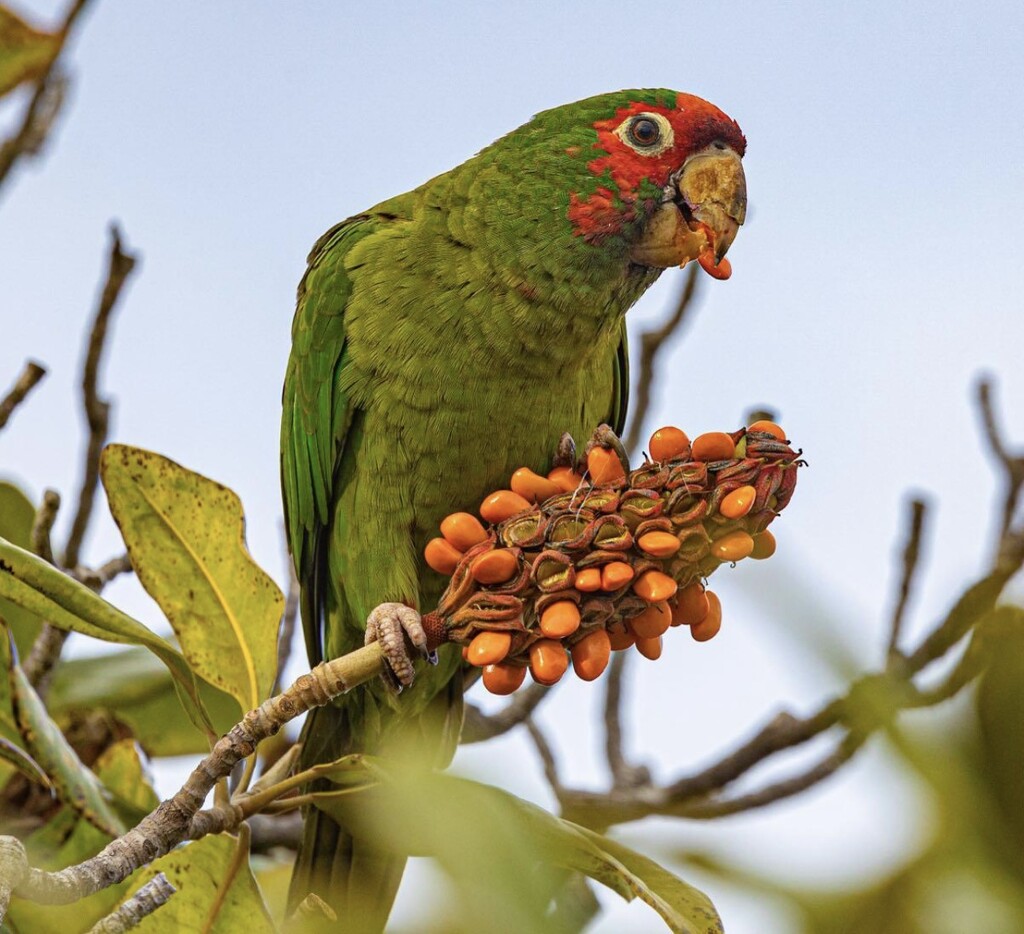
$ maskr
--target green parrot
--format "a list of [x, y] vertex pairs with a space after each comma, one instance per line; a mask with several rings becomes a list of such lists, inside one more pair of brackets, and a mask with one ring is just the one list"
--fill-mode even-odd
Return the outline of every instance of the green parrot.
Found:
[[[462, 661], [458, 646], [445, 645], [427, 666], [406, 656], [404, 632], [418, 649], [426, 646], [418, 615], [432, 610], [447, 581], [423, 562], [423, 548], [449, 512], [474, 509], [521, 465], [544, 470], [563, 432], [584, 439], [603, 421], [621, 431], [628, 393], [625, 313], [665, 269], [694, 259], [719, 278], [727, 267], [722, 260], [744, 218], [746, 195], [741, 161], [746, 143], [737, 123], [703, 99], [670, 89], [611, 92], [543, 112], [458, 167], [334, 226], [314, 245], [299, 289], [283, 395], [282, 480], [289, 545], [301, 587], [301, 613], [311, 665], [379, 638], [401, 693], [382, 683], [362, 688], [309, 715], [303, 734], [303, 762], [308, 765], [356, 752], [386, 753], [389, 744], [416, 742], [443, 768], [453, 756], [461, 725]], [[339, 931], [381, 930], [384, 926], [404, 868], [404, 859], [352, 835], [324, 814], [310, 809], [291, 885], [292, 906], [313, 891], [337, 912]]]

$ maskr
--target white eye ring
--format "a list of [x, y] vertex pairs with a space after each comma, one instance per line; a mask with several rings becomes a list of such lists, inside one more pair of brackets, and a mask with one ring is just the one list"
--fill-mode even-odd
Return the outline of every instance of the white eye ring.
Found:
[[[630, 116], [617, 127], [615, 132], [619, 139], [637, 153], [646, 156], [659, 156], [674, 145], [674, 132], [671, 124], [663, 115], [649, 112], [642, 112]], [[650, 142], [645, 142], [642, 135], [651, 133], [652, 125], [656, 131], [651, 137]]]

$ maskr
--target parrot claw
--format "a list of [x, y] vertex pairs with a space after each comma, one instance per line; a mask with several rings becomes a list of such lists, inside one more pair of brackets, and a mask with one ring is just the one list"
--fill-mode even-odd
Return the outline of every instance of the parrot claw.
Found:
[[397, 693], [413, 684], [415, 675], [414, 666], [406, 647], [406, 637], [419, 652], [429, 661], [432, 654], [436, 665], [436, 654], [427, 651], [427, 637], [418, 612], [404, 604], [391, 602], [380, 604], [368, 615], [364, 644], [379, 642], [387, 664], [382, 676], [386, 684]]

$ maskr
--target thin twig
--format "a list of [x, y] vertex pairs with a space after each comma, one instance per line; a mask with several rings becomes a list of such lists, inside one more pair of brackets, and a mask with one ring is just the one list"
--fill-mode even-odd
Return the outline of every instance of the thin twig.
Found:
[[642, 766], [635, 766], [627, 762], [623, 752], [621, 720], [622, 692], [622, 683], [628, 656], [626, 652], [615, 652], [606, 674], [604, 714], [606, 758], [613, 782], [613, 789], [633, 787], [649, 783], [651, 778], [649, 770]]
[[902, 557], [902, 571], [897, 601], [891, 620], [889, 639], [887, 647], [887, 657], [891, 663], [900, 658], [898, 650], [899, 641], [907, 604], [912, 590], [915, 575], [920, 560], [922, 535], [927, 506], [923, 500], [915, 498], [911, 501], [907, 535]]
[[89, 433], [84, 462], [83, 477], [74, 519], [62, 560], [63, 567], [73, 570], [78, 566], [81, 547], [91, 518], [99, 475], [99, 458], [107, 437], [110, 403], [100, 397], [97, 388], [102, 354], [107, 336], [110, 317], [123, 287], [137, 261], [136, 256], [123, 252], [119, 229], [114, 224], [111, 228], [111, 241], [107, 274], [91, 329], [84, 363], [82, 380], [83, 402]]
[[143, 919], [164, 905], [177, 891], [162, 871], [142, 886], [136, 893], [113, 912], [101, 920], [89, 930], [88, 934], [123, 934], [139, 925]]
[[31, 391], [42, 379], [46, 374], [46, 369], [40, 364], [31, 360], [26, 362], [25, 366], [15, 383], [5, 396], [0, 401], [0, 429], [4, 428], [16, 408], [21, 404]]
[[697, 264], [691, 264], [673, 312], [661, 326], [645, 332], [640, 336], [641, 350], [635, 397], [632, 407], [630, 425], [623, 443], [626, 450], [633, 453], [639, 443], [644, 422], [650, 403], [656, 358], [663, 344], [679, 330], [691, 309], [696, 292], [698, 279]]
[[1024, 483], [1024, 457], [1011, 454], [1002, 438], [1002, 434], [998, 427], [992, 401], [993, 386], [991, 378], [982, 378], [977, 385], [977, 403], [982, 423], [983, 435], [994, 457], [1002, 469], [1005, 483], [1005, 491], [1000, 535], [1005, 536], [1011, 527]]
[[507, 732], [527, 720], [549, 693], [549, 687], [538, 683], [534, 683], [516, 693], [510, 702], [496, 714], [486, 715], [475, 705], [467, 704], [460, 742], [465, 745], [486, 741]]
[[532, 718], [527, 718], [524, 723], [535, 746], [543, 767], [545, 777], [557, 797], [560, 799], [564, 791], [564, 787], [559, 777], [556, 760], [552, 749], [542, 732]]
[[275, 691], [279, 686], [290, 657], [299, 609], [300, 588], [293, 563], [286, 552], [286, 572], [288, 577], [285, 604], [279, 629], [277, 648], [277, 665], [274, 686]]
[[[38, 690], [41, 684], [59, 656], [68, 633], [45, 621], [23, 665], [24, 672], [30, 684]], [[42, 501], [34, 517], [30, 539], [32, 552], [53, 565], [54, 559], [51, 542], [51, 532], [59, 510], [61, 499], [56, 490], [48, 489], [44, 491]]]
[[40, 151], [60, 112], [65, 96], [67, 80], [61, 72], [58, 64], [73, 26], [89, 0], [73, 0], [58, 30], [59, 45], [47, 66], [35, 81], [35, 89], [18, 126], [12, 135], [0, 145], [0, 187], [13, 167], [23, 156], [36, 154]]

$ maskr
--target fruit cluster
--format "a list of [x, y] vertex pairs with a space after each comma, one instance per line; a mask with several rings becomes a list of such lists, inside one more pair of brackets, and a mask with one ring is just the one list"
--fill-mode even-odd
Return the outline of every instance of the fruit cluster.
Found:
[[606, 426], [598, 429], [578, 469], [560, 465], [544, 477], [523, 466], [512, 475], [509, 489], [495, 491], [484, 499], [478, 512], [486, 525], [469, 513], [451, 513], [441, 524], [441, 534], [424, 548], [428, 566], [452, 578], [437, 608], [449, 640], [463, 645], [464, 658], [483, 669], [483, 684], [494, 694], [512, 694], [523, 682], [527, 668], [538, 683], [555, 684], [570, 666], [582, 680], [594, 680], [606, 669], [612, 651], [634, 647], [649, 660], [661, 656], [662, 636], [673, 626], [687, 626], [696, 641], [707, 641], [718, 633], [722, 617], [720, 599], [702, 583], [718, 566], [747, 558], [770, 558], [776, 540], [766, 528], [791, 499], [800, 461], [777, 424], [761, 420], [733, 433], [709, 432], [691, 440], [678, 428], [664, 427], [651, 436], [646, 463], [632, 471], [620, 442]]

